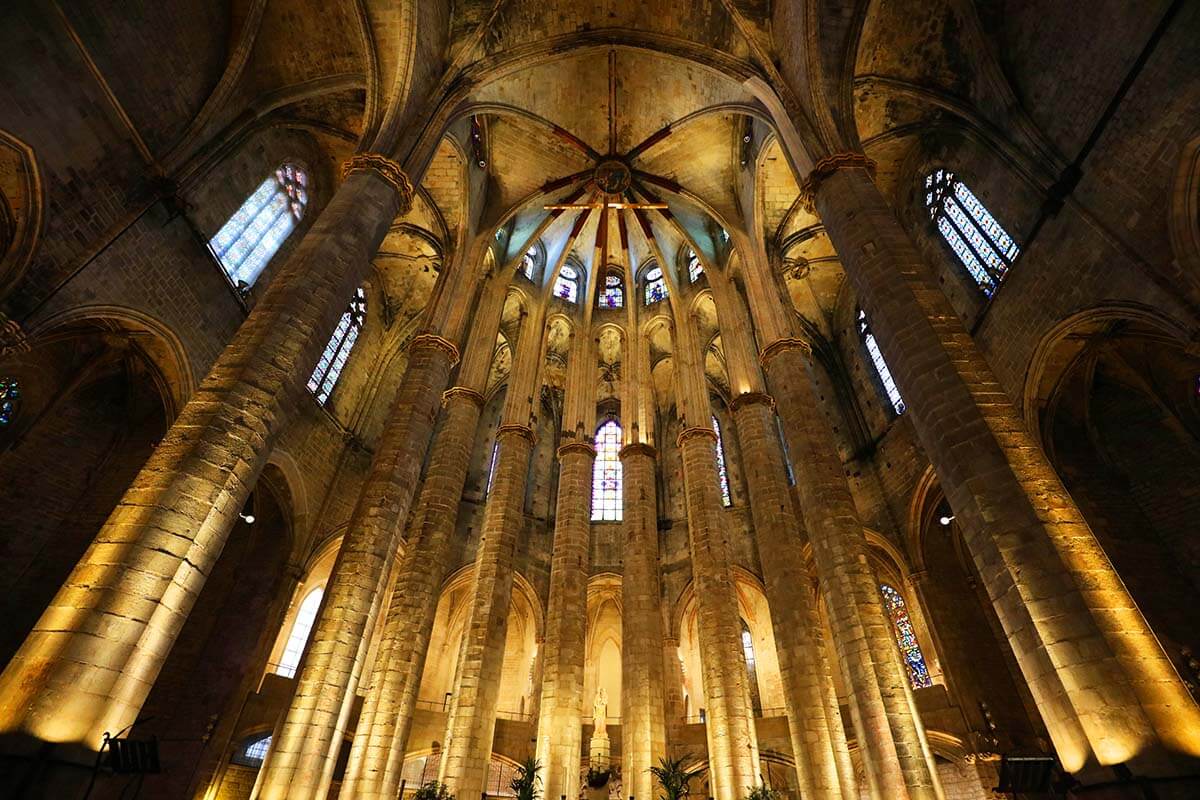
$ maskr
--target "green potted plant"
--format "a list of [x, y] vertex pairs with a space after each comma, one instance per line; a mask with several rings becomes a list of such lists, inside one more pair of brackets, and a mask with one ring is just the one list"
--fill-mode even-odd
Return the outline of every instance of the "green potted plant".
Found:
[[414, 794], [412, 800], [455, 800], [454, 796], [445, 784], [433, 780], [422, 785]]
[[781, 800], [781, 793], [764, 784], [760, 784], [751, 788], [746, 796], [746, 800]]
[[516, 800], [538, 800], [540, 794], [539, 787], [541, 780], [538, 774], [541, 768], [539, 761], [534, 756], [529, 756], [517, 766], [516, 773], [510, 782], [510, 788], [513, 792]]
[[662, 789], [660, 800], [678, 800], [687, 796], [690, 792], [690, 782], [701, 774], [700, 770], [688, 770], [683, 766], [687, 756], [673, 758], [661, 757], [658, 765], [649, 769], [654, 776]]

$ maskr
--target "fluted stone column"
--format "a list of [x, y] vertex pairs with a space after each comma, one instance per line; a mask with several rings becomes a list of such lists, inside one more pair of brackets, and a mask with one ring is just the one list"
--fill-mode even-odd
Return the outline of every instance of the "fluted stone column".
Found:
[[849, 684], [851, 708], [872, 797], [887, 800], [898, 798], [940, 798], [942, 794], [925, 736], [913, 699], [908, 674], [901, 660], [875, 575], [869, 564], [866, 540], [828, 424], [822, 415], [805, 362], [806, 347], [798, 340], [785, 338], [765, 348], [762, 358], [784, 426], [821, 588], [829, 613], [835, 648]]
[[[783, 453], [778, 436], [772, 397], [754, 392], [737, 396], [731, 404], [741, 446], [742, 461], [748, 487], [755, 534], [776, 643], [785, 704], [801, 796], [833, 800], [857, 798], [852, 771], [840, 775], [836, 749], [846, 745], [840, 719], [831, 720], [827, 713], [826, 686], [832, 687], [814, 601], [809, 586], [811, 579], [803, 564], [802, 548], [806, 538], [794, 513]], [[843, 785], [851, 791], [843, 796]]]
[[442, 422], [434, 438], [418, 507], [408, 534], [404, 560], [393, 588], [384, 630], [339, 796], [345, 798], [394, 798], [399, 788], [404, 756], [442, 586], [448, 567], [449, 553], [484, 399], [478, 390], [485, 384], [493, 353], [508, 282], [508, 270], [502, 270], [484, 288], [458, 377], [460, 383], [443, 394]]
[[704, 690], [707, 705], [706, 720], [711, 780], [714, 795], [722, 800], [735, 800], [759, 783], [758, 756], [755, 725], [741, 643], [741, 625], [721, 502], [716, 462], [717, 435], [711, 427], [685, 428], [677, 437], [683, 463], [689, 539]]
[[621, 722], [622, 774], [624, 794], [642, 800], [653, 800], [657, 795], [657, 786], [649, 770], [665, 755], [667, 739], [664, 696], [664, 639], [662, 625], [655, 466], [657, 453], [648, 444], [633, 443], [620, 450], [623, 480], [623, 523], [625, 535], [622, 589], [622, 696]]
[[134, 721], [268, 456], [280, 427], [291, 415], [323, 347], [394, 218], [410, 206], [412, 189], [398, 165], [380, 156], [361, 155], [349, 161], [350, 172], [308, 234], [269, 287], [131, 485], [75, 569], [0, 678], [0, 733], [15, 733], [42, 740], [98, 747], [103, 731], [120, 732]]
[[582, 747], [583, 693], [587, 625], [587, 588], [590, 566], [591, 485], [595, 451], [591, 443], [575, 440], [558, 448], [559, 470], [556, 518], [545, 629], [536, 755], [543, 768], [544, 797], [578, 797]]
[[[534, 435], [528, 426], [506, 423], [497, 432], [498, 451], [476, 559], [470, 609], [461, 647], [444, 744], [439, 777], [457, 798], [478, 798], [484, 788], [492, 746], [513, 581], [513, 559], [516, 540], [524, 525], [524, 499]], [[511, 386], [509, 392], [521, 390]]]
[[917, 434], [936, 471], [1064, 766], [1072, 772], [1096, 765], [1128, 764], [1135, 773], [1157, 775], [1195, 773], [1200, 751], [1200, 710], [1183, 684], [1078, 509], [920, 257], [870, 177], [868, 161], [860, 155], [842, 154], [819, 161], [806, 183], [828, 233], [872, 323], [872, 328], [905, 400]]
[[387, 424], [345, 534], [298, 675], [292, 700], [273, 740], [258, 781], [256, 799], [324, 797], [354, 691], [363, 667], [360, 651], [369, 640], [372, 627], [400, 541], [402, 525], [421, 474], [421, 455], [431, 438], [441, 396], [459, 352], [452, 343], [430, 333], [416, 337], [410, 346], [408, 364]]

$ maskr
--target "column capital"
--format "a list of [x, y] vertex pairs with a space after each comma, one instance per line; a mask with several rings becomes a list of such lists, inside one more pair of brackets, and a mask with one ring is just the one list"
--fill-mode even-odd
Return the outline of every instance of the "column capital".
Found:
[[692, 426], [684, 429], [678, 434], [676, 444], [681, 447], [687, 441], [691, 439], [700, 437], [707, 438], [715, 445], [718, 440], [717, 433], [710, 427]]
[[455, 386], [445, 391], [442, 396], [443, 404], [448, 404], [451, 400], [458, 399], [462, 399], [472, 403], [481, 409], [485, 403], [485, 399], [482, 394], [472, 389], [461, 386]]
[[800, 197], [803, 207], [810, 212], [814, 212], [813, 199], [822, 181], [827, 177], [842, 169], [853, 168], [865, 169], [873, 178], [876, 168], [876, 162], [862, 153], [856, 152], [843, 152], [828, 155], [818, 160], [800, 186]]
[[410, 180], [399, 163], [384, 155], [377, 153], [364, 152], [354, 154], [343, 163], [341, 172], [343, 180], [353, 172], [364, 171], [373, 171], [393, 189], [397, 196], [399, 207], [399, 215], [406, 214], [411, 209], [414, 195], [414, 190]]
[[810, 344], [806, 341], [799, 338], [790, 337], [779, 339], [766, 346], [760, 351], [759, 358], [760, 364], [765, 367], [772, 358], [784, 352], [796, 349], [800, 350], [806, 355], [811, 355], [812, 350]]
[[437, 349], [447, 354], [452, 365], [457, 363], [460, 357], [459, 350], [454, 343], [444, 338], [431, 333], [422, 333], [412, 339], [408, 346], [410, 351], [426, 348]]
[[497, 440], [511, 435], [526, 438], [531, 445], [536, 442], [535, 434], [529, 426], [512, 423], [499, 425], [496, 436]]
[[775, 406], [775, 399], [770, 395], [762, 392], [750, 391], [741, 394], [733, 398], [729, 405], [731, 411], [736, 412], [743, 407], [747, 407], [753, 405], [762, 405], [766, 406], [768, 410], [774, 410]]
[[618, 455], [622, 460], [628, 456], [641, 455], [653, 458], [657, 458], [657, 452], [655, 448], [648, 444], [640, 442], [636, 442], [624, 446], [620, 450]]
[[573, 441], [562, 445], [557, 449], [556, 454], [560, 459], [564, 456], [573, 453], [577, 453], [591, 458], [595, 458], [596, 454], [594, 446], [588, 442], [580, 441]]

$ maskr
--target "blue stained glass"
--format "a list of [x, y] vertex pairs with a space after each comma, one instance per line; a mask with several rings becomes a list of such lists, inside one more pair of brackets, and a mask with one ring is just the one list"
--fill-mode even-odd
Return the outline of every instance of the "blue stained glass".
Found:
[[689, 250], [687, 263], [689, 276], [689, 281], [693, 283], [697, 281], [704, 271], [700, 260], [694, 251]]
[[623, 305], [623, 287], [621, 278], [617, 275], [610, 274], [606, 276], [604, 293], [602, 297], [602, 306], [609, 308], [621, 308]]
[[925, 203], [938, 230], [985, 295], [991, 296], [1019, 253], [1020, 247], [968, 187], [947, 170], [939, 169], [925, 177]]
[[349, 306], [342, 316], [319, 360], [317, 365], [307, 384], [309, 389], [323, 405], [327, 402], [340, 376], [342, 370], [355, 344], [365, 319], [366, 309], [366, 297], [363, 289], [359, 288]]
[[620, 521], [622, 517], [622, 490], [623, 472], [619, 454], [622, 444], [622, 428], [616, 420], [608, 420], [599, 427], [594, 440], [596, 456], [593, 466], [593, 487], [591, 520], [596, 521]]
[[722, 504], [726, 507], [730, 507], [732, 503], [723, 445], [723, 441], [719, 424], [714, 414], [711, 419], [712, 426], [717, 436], [716, 447], [716, 457], [719, 482], [722, 499]]
[[0, 379], [0, 428], [10, 425], [18, 410], [20, 402], [21, 394], [19, 382], [14, 379]]
[[307, 177], [303, 170], [289, 164], [277, 169], [273, 175], [265, 180], [231, 217], [210, 242], [210, 246], [230, 278], [236, 284], [252, 285], [283, 242], [295, 227], [296, 222], [303, 217], [308, 198]]
[[561, 269], [555, 283], [554, 290], [555, 296], [559, 297], [569, 302], [573, 303], [577, 302], [578, 288], [578, 274], [575, 269], [565, 264]]
[[250, 762], [256, 762], [261, 765], [264, 760], [271, 743], [272, 736], [270, 734], [247, 745], [243, 751], [242, 756], [243, 760]]
[[655, 267], [646, 273], [645, 298], [645, 304], [650, 305], [664, 300], [668, 294], [667, 289], [661, 268]]
[[896, 638], [902, 657], [909, 672], [910, 681], [913, 688], [926, 688], [933, 685], [909, 615], [903, 598], [894, 588], [886, 584], [881, 584], [880, 589], [888, 612], [893, 624]]

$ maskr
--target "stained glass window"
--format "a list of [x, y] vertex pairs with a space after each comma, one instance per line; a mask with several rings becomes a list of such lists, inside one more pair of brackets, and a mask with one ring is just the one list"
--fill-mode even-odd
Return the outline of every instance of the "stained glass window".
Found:
[[723, 441], [719, 424], [714, 414], [711, 419], [712, 426], [717, 435], [716, 448], [716, 457], [720, 489], [722, 497], [722, 504], [726, 507], [730, 507], [732, 503], [727, 471], [724, 452]]
[[886, 584], [881, 584], [880, 588], [887, 610], [892, 621], [898, 645], [909, 673], [910, 680], [913, 688], [925, 688], [933, 685], [903, 598], [894, 588]]
[[323, 404], [327, 402], [362, 328], [366, 313], [366, 292], [360, 287], [340, 320], [319, 361], [308, 383], [309, 390], [313, 392], [319, 402]]
[[536, 262], [537, 252], [536, 247], [532, 247], [523, 255], [520, 268], [526, 278], [533, 279], [536, 266]]
[[657, 266], [647, 272], [645, 276], [645, 304], [650, 305], [664, 300], [667, 296], [667, 289], [661, 268]]
[[700, 259], [694, 251], [689, 250], [687, 262], [689, 278], [689, 282], [695, 283], [704, 272]]
[[498, 439], [493, 445], [492, 453], [490, 457], [489, 464], [487, 483], [485, 491], [485, 497], [490, 494], [494, 479], [498, 455]]
[[19, 382], [14, 379], [6, 378], [0, 380], [0, 428], [11, 424], [19, 409], [21, 394]]
[[234, 760], [243, 765], [256, 767], [261, 766], [271, 744], [272, 736], [268, 734], [256, 739], [252, 740], [246, 744], [236, 756]]
[[270, 175], [229, 219], [209, 244], [231, 281], [240, 288], [247, 288], [253, 285], [271, 258], [305, 213], [308, 197], [308, 178], [303, 170], [291, 164], [283, 164]]
[[871, 330], [864, 311], [859, 308], [858, 317], [858, 325], [860, 336], [870, 356], [880, 381], [885, 389], [888, 399], [897, 415], [904, 413], [906, 406], [876, 340]]
[[746, 621], [741, 619], [741, 640], [752, 704], [756, 715], [762, 715], [762, 710], [757, 677], [755, 652], [752, 634]]
[[274, 671], [279, 675], [286, 677], [294, 677], [317, 615], [323, 595], [323, 587], [317, 587], [309, 592], [304, 598], [299, 607], [282, 655]]
[[1020, 252], [1020, 247], [964, 183], [948, 170], [938, 169], [925, 177], [925, 201], [931, 217], [942, 236], [983, 292], [990, 298]]
[[578, 271], [569, 265], [564, 265], [561, 269], [554, 286], [554, 295], [572, 303], [577, 302], [578, 290]]
[[620, 521], [622, 517], [622, 465], [619, 458], [619, 453], [622, 443], [622, 428], [616, 420], [610, 419], [602, 424], [597, 431], [594, 442], [596, 453], [593, 468], [592, 521]]
[[602, 298], [602, 306], [609, 308], [621, 308], [623, 305], [623, 299], [624, 293], [623, 282], [620, 276], [615, 274], [608, 274], [605, 279], [605, 283], [604, 292]]

